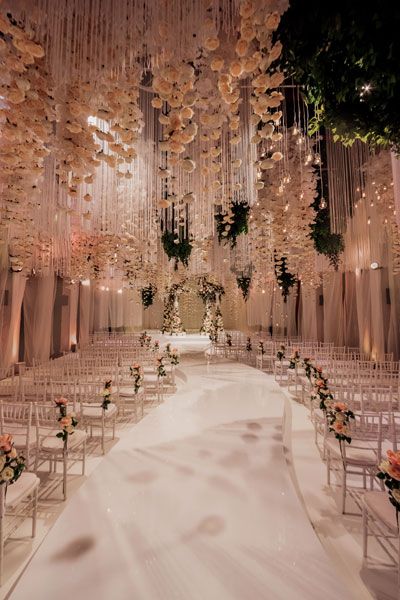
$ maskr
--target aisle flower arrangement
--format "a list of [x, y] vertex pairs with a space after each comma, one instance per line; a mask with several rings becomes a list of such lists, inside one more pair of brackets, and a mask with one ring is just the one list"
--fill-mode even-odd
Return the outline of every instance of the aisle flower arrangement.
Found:
[[351, 443], [351, 439], [349, 432], [350, 420], [355, 418], [353, 413], [349, 408], [347, 404], [343, 402], [330, 402], [330, 403], [327, 409], [327, 419], [330, 433], [332, 431], [340, 443], [344, 441]]
[[286, 349], [284, 345], [282, 345], [281, 344], [280, 349], [277, 353], [277, 358], [280, 362], [281, 361], [285, 358], [285, 355]]
[[168, 359], [169, 358], [171, 357], [171, 343], [167, 343], [165, 349], [165, 353]]
[[247, 352], [251, 352], [252, 350], [252, 345], [251, 338], [249, 337], [247, 337], [246, 346], [246, 350]]
[[172, 363], [170, 364], [175, 366], [179, 364], [180, 360], [179, 359], [179, 353], [177, 349], [175, 348], [173, 349], [172, 349], [169, 355], [170, 361]]
[[72, 435], [78, 423], [75, 413], [67, 414], [68, 399], [61, 397], [56, 399], [55, 398], [55, 403], [59, 410], [59, 415], [58, 419], [59, 426], [61, 430], [56, 435], [56, 437], [62, 439], [65, 444], [67, 443], [69, 435]]
[[300, 354], [298, 350], [295, 350], [293, 354], [290, 359], [289, 366], [290, 369], [295, 369], [298, 364], [300, 361]]
[[154, 351], [158, 351], [160, 347], [159, 342], [158, 340], [155, 340], [153, 348], [154, 348]]
[[400, 509], [400, 451], [387, 450], [387, 460], [383, 460], [379, 466], [380, 471], [377, 473], [377, 477], [383, 481], [388, 490], [389, 500], [396, 510], [396, 517], [398, 520], [398, 513]]
[[158, 377], [165, 377], [167, 374], [164, 363], [164, 359], [162, 356], [158, 356], [157, 359], [157, 373]]
[[261, 340], [258, 344], [258, 349], [259, 353], [263, 356], [265, 353], [264, 344]]
[[19, 456], [14, 444], [13, 438], [11, 434], [0, 435], [0, 484], [4, 484], [7, 485], [15, 483], [22, 473], [25, 468], [24, 456]]
[[110, 403], [111, 403], [111, 399], [112, 387], [111, 389], [112, 384], [112, 380], [107, 380], [104, 385], [104, 388], [102, 394], [103, 398], [102, 405], [103, 410], [107, 410]]
[[130, 366], [130, 373], [133, 379], [134, 383], [134, 390], [135, 394], [137, 394], [143, 382], [143, 371], [140, 365], [136, 363], [134, 365]]
[[226, 343], [228, 347], [232, 347], [232, 338], [231, 334], [227, 333], [226, 334]]

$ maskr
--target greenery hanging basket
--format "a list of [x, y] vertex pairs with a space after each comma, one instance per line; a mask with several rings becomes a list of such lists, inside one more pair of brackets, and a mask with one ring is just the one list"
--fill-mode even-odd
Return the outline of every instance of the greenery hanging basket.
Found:
[[189, 261], [193, 246], [192, 245], [188, 238], [181, 239], [178, 235], [172, 232], [165, 230], [162, 236], [162, 242], [164, 250], [167, 255], [169, 260], [174, 259], [175, 263], [174, 267], [177, 271], [179, 262], [181, 262], [183, 266], [188, 267]]
[[238, 287], [241, 291], [245, 301], [246, 303], [249, 297], [251, 282], [251, 277], [242, 275], [237, 277], [237, 283]]
[[250, 208], [247, 202], [243, 201], [231, 202], [229, 206], [229, 211], [225, 213], [219, 213], [215, 215], [216, 226], [219, 243], [225, 243], [229, 242], [232, 248], [236, 246], [238, 236], [248, 233], [248, 217]]
[[286, 303], [291, 289], [298, 281], [294, 275], [288, 271], [287, 266], [287, 258], [283, 256], [280, 260], [275, 257], [275, 267], [274, 267], [276, 279], [279, 286], [285, 303]]
[[149, 285], [142, 288], [141, 291], [141, 295], [142, 303], [144, 307], [144, 309], [146, 309], [152, 305], [154, 301], [155, 296], [157, 292], [157, 288], [153, 284], [149, 284]]

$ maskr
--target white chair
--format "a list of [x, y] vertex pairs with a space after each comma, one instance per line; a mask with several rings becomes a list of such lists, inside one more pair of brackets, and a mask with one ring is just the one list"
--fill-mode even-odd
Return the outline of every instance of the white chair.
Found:
[[381, 459], [382, 441], [382, 415], [375, 413], [361, 414], [355, 414], [355, 419], [351, 420], [349, 434], [352, 439], [351, 444], [344, 442], [340, 444], [333, 434], [328, 434], [325, 438], [324, 446], [326, 458], [327, 476], [327, 484], [331, 483], [332, 461], [340, 466], [336, 469], [341, 475], [342, 496], [341, 505], [342, 514], [345, 513], [346, 496], [348, 487], [347, 483], [349, 475], [362, 477], [363, 489], [366, 489], [367, 476], [369, 478], [371, 491], [373, 488], [376, 470]]
[[[105, 440], [107, 428], [112, 430], [112, 439], [115, 440], [116, 417], [117, 419], [118, 408], [116, 402], [110, 402], [105, 410], [102, 406], [102, 393], [104, 389], [104, 384], [80, 383], [80, 390], [79, 395], [81, 407], [81, 412], [82, 424], [86, 430], [90, 429], [90, 436], [93, 437], [93, 428], [101, 429], [101, 443], [102, 453], [105, 454]], [[118, 395], [114, 393], [115, 399]]]
[[0, 402], [0, 434], [10, 433], [13, 437], [14, 445], [18, 452], [24, 456], [26, 468], [29, 470], [33, 465], [36, 446], [36, 437], [32, 419], [33, 414], [32, 407], [32, 403], [12, 403]]
[[6, 540], [10, 538], [15, 531], [25, 518], [32, 517], [32, 538], [35, 537], [36, 531], [38, 490], [40, 481], [38, 477], [33, 473], [27, 472], [23, 472], [15, 483], [6, 487], [4, 484], [0, 485], [0, 586], [2, 582], [4, 557], [4, 548]]
[[49, 461], [49, 472], [57, 473], [57, 463], [61, 461], [63, 470], [62, 485], [64, 501], [67, 497], [67, 479], [68, 465], [69, 461], [81, 460], [82, 464], [82, 475], [85, 475], [86, 449], [86, 441], [87, 435], [85, 431], [76, 428], [72, 434], [69, 434], [67, 445], [57, 435], [60, 431], [58, 425], [59, 409], [50, 405], [37, 405], [35, 407], [36, 445], [35, 473], [37, 472], [40, 461], [46, 462]]

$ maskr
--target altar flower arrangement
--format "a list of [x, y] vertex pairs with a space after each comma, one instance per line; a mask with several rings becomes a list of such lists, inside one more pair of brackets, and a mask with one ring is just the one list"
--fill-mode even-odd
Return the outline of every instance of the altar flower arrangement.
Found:
[[142, 346], [143, 348], [146, 342], [147, 336], [147, 332], [145, 331], [140, 335], [139, 339], [141, 348]]
[[226, 343], [228, 347], [232, 347], [232, 338], [231, 334], [227, 333], [226, 336]]
[[281, 361], [285, 358], [285, 353], [286, 349], [284, 345], [282, 345], [281, 344], [280, 349], [277, 353], [277, 358], [280, 362]]
[[298, 350], [295, 350], [293, 354], [290, 359], [289, 366], [290, 369], [294, 369], [296, 367], [300, 360], [300, 354]]
[[249, 352], [253, 351], [252, 350], [252, 347], [251, 338], [249, 337], [247, 337], [246, 347], [246, 351]]
[[68, 440], [68, 436], [73, 434], [76, 427], [78, 423], [75, 413], [67, 414], [68, 399], [62, 397], [55, 399], [55, 403], [59, 410], [59, 415], [58, 420], [59, 426], [61, 430], [55, 436], [63, 440], [64, 444], [66, 444]]
[[170, 353], [170, 357], [171, 365], [178, 365], [180, 361], [179, 360], [179, 353], [177, 349], [175, 348], [173, 349], [172, 349]]
[[157, 373], [158, 377], [165, 377], [167, 374], [164, 363], [164, 360], [162, 356], [158, 356], [157, 359]]
[[111, 397], [112, 390], [111, 385], [112, 387], [112, 380], [107, 380], [104, 385], [104, 388], [102, 394], [103, 398], [102, 405], [103, 410], [107, 410], [109, 405], [111, 402], [110, 395]]
[[388, 488], [389, 500], [396, 510], [396, 518], [398, 518], [398, 513], [400, 509], [400, 451], [387, 450], [387, 460], [383, 460], [379, 466], [380, 471], [377, 473], [377, 477], [383, 481], [385, 486]]
[[13, 484], [20, 476], [25, 467], [24, 457], [18, 455], [18, 453], [14, 446], [13, 438], [11, 434], [0, 435], [0, 484], [4, 484], [6, 485]]
[[165, 348], [165, 353], [167, 357], [167, 358], [171, 358], [171, 343], [167, 343], [166, 347]]
[[135, 394], [137, 394], [143, 382], [143, 371], [140, 365], [136, 363], [131, 366], [130, 367], [130, 373], [134, 381], [134, 388]]
[[261, 355], [263, 356], [265, 353], [264, 344], [261, 340], [258, 345], [258, 349]]
[[159, 350], [160, 344], [159, 346], [159, 341], [157, 340], [155, 340], [154, 345], [154, 350], [157, 351]]

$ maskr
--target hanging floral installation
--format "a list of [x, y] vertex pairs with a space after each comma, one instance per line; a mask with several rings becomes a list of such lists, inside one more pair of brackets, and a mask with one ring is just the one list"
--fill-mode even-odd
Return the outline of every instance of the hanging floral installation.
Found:
[[226, 213], [217, 213], [215, 216], [218, 238], [219, 242], [230, 242], [231, 247], [235, 247], [237, 238], [239, 235], [248, 233], [248, 216], [250, 208], [246, 202], [241, 201], [239, 202], [233, 202], [230, 204]]
[[288, 271], [287, 266], [287, 257], [282, 257], [281, 259], [275, 258], [275, 269], [276, 279], [282, 294], [285, 303], [286, 303], [291, 289], [296, 285], [297, 281], [296, 277]]
[[174, 259], [175, 261], [174, 269], [178, 271], [178, 265], [180, 261], [184, 267], [188, 267], [191, 253], [193, 247], [188, 238], [181, 239], [178, 234], [165, 230], [162, 236], [162, 242], [164, 250], [169, 260]]
[[238, 288], [239, 288], [242, 293], [244, 299], [247, 303], [248, 298], [249, 298], [251, 282], [251, 277], [249, 276], [241, 275], [236, 278]]
[[157, 291], [157, 287], [153, 284], [149, 284], [149, 285], [142, 288], [141, 291], [141, 298], [144, 309], [146, 309], [153, 305], [154, 299], [156, 295]]

